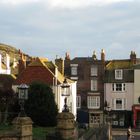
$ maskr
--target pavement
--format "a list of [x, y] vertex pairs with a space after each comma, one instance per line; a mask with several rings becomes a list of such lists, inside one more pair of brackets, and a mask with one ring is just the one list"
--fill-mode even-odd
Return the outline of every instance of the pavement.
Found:
[[[127, 129], [120, 129], [112, 128], [112, 135], [127, 135]], [[140, 135], [140, 129], [132, 129], [132, 135], [137, 136], [135, 135]]]

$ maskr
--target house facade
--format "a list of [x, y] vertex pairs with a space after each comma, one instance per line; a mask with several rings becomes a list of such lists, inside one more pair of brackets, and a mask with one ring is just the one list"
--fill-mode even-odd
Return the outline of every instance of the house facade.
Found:
[[132, 107], [133, 117], [133, 127], [136, 128], [138, 127], [139, 129], [140, 123], [140, 64], [138, 64], [134, 66], [134, 96], [133, 101], [134, 103]]
[[0, 53], [0, 74], [11, 74], [10, 62], [10, 58], [8, 54], [5, 53], [3, 54]]
[[103, 81], [104, 75], [105, 59], [105, 55], [103, 50], [102, 49], [101, 55], [101, 59], [99, 60], [97, 59], [96, 54], [94, 51], [92, 57], [77, 57], [71, 60], [68, 54], [66, 54], [65, 63], [65, 75], [71, 79], [77, 81], [77, 121], [80, 123], [86, 123], [90, 126], [88, 127], [94, 127], [98, 126], [103, 123], [103, 102], [102, 102], [104, 98], [104, 85]]
[[104, 100], [107, 101], [107, 102], [111, 108], [112, 124], [113, 127], [126, 127], [135, 125], [134, 121], [136, 121], [136, 115], [133, 115], [133, 112], [137, 112], [138, 111], [134, 111], [137, 103], [138, 103], [138, 96], [140, 95], [138, 92], [139, 90], [138, 81], [139, 72], [133, 69], [134, 65], [139, 62], [137, 62], [136, 55], [134, 52], [131, 52], [130, 57], [130, 59], [114, 60], [111, 61], [106, 65], [105, 76], [104, 92], [105, 96]]
[[[131, 125], [132, 127], [132, 113], [133, 99], [134, 93], [133, 95], [134, 85], [133, 76], [129, 76], [132, 75], [133, 75], [133, 70], [120, 68], [120, 69], [107, 70], [105, 73], [106, 80], [105, 81], [104, 88], [105, 86], [105, 100], [109, 105], [111, 109], [112, 122], [112, 126], [115, 127], [127, 127]], [[118, 74], [117, 76], [117, 72], [120, 72], [119, 76]]]
[[[64, 98], [62, 95], [62, 90], [61, 85], [62, 85], [65, 78], [58, 70], [57, 66], [52, 62], [47, 59], [41, 58], [34, 58], [25, 68], [25, 64], [24, 62], [22, 63], [20, 61], [19, 65], [21, 64], [24, 64], [24, 66], [18, 66], [20, 67], [21, 70], [18, 71], [20, 72], [17, 78], [14, 83], [13, 88], [16, 92], [17, 88], [17, 86], [23, 83], [29, 85], [33, 82], [36, 81], [45, 83], [51, 87], [53, 87], [52, 88], [55, 98], [56, 104], [57, 102], [59, 112], [61, 112], [64, 105]], [[71, 96], [67, 97], [67, 101], [69, 109], [75, 116], [76, 118], [76, 82], [69, 79], [67, 79], [68, 84], [70, 85], [70, 89], [69, 90], [70, 95]], [[22, 67], [25, 69], [21, 69]]]

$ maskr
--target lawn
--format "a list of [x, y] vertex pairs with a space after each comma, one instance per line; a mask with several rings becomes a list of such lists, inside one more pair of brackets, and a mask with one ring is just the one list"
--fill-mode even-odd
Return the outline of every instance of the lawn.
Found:
[[45, 140], [46, 139], [46, 135], [49, 133], [53, 133], [55, 129], [54, 127], [33, 127], [33, 139], [37, 140], [35, 139], [40, 140]]
[[[55, 128], [53, 127], [43, 127], [35, 126], [37, 127], [33, 127], [33, 139], [36, 140], [45, 140], [46, 139], [46, 135], [49, 133], [50, 133], [54, 132]], [[11, 125], [7, 125], [1, 124], [0, 127], [0, 134], [4, 134], [2, 133], [6, 131], [12, 130], [13, 126]]]
[[1, 124], [0, 127], [0, 134], [3, 134], [4, 131], [8, 131], [12, 129], [12, 126], [10, 125]]

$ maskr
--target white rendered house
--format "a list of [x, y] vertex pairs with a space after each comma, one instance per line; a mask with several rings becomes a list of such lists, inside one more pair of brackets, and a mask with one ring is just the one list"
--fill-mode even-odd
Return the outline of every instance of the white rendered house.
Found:
[[8, 54], [5, 55], [7, 56], [2, 56], [2, 54], [0, 54], [0, 74], [11, 74], [10, 63], [10, 58]]

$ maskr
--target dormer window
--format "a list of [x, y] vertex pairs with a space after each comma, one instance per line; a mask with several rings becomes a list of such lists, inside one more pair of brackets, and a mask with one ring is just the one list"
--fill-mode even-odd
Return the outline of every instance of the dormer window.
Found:
[[71, 75], [73, 76], [77, 76], [77, 72], [78, 64], [72, 64], [70, 65], [71, 67]]
[[122, 80], [123, 78], [123, 70], [122, 69], [119, 69], [115, 70], [115, 79], [118, 80]]

